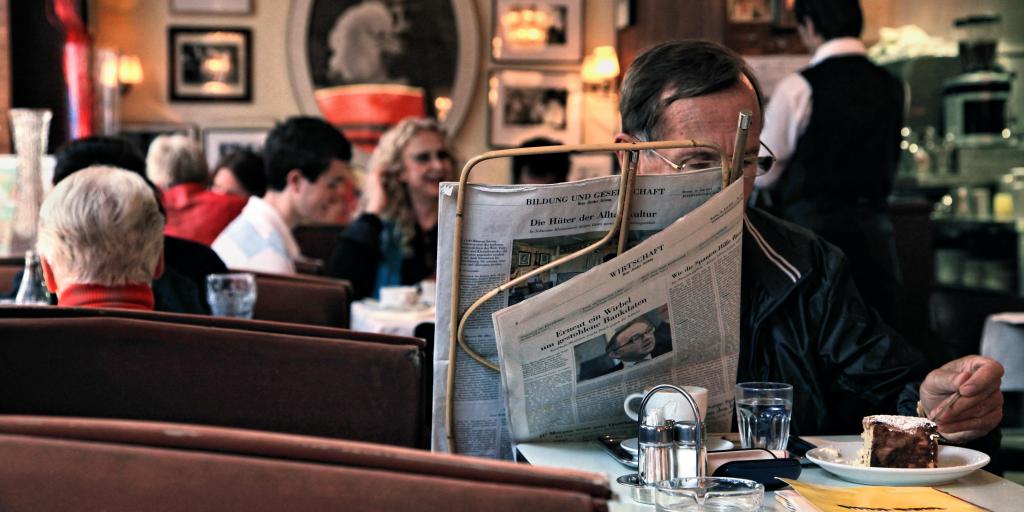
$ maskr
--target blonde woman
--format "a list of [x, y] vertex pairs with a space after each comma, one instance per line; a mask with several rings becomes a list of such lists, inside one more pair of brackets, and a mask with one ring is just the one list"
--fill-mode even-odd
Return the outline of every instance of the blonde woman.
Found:
[[421, 118], [407, 118], [383, 135], [371, 158], [364, 192], [366, 199], [365, 211], [345, 229], [328, 265], [329, 275], [346, 279], [352, 283], [356, 297], [377, 296], [382, 286], [410, 285], [435, 276], [436, 267], [438, 206], [440, 183], [453, 178], [453, 160], [443, 131], [436, 120]]

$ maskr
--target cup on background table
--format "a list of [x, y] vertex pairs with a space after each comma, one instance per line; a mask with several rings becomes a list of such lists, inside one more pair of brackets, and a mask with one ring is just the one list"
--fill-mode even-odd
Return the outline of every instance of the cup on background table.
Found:
[[207, 298], [213, 316], [218, 316], [251, 319], [253, 315], [253, 309], [257, 296], [257, 290], [254, 275], [247, 273], [228, 273], [226, 274], [211, 274], [207, 276]]
[[772, 450], [785, 450], [788, 440], [792, 413], [793, 389], [791, 384], [767, 382], [748, 382], [736, 384], [736, 406], [741, 448], [762, 448]]
[[[660, 408], [664, 411], [664, 418], [676, 421], [693, 421], [692, 411], [685, 397], [673, 390], [667, 389], [657, 392], [648, 402], [645, 412], [649, 414], [653, 409]], [[649, 388], [640, 393], [634, 393], [626, 397], [623, 404], [625, 413], [634, 421], [642, 421], [638, 417], [639, 409], [643, 399], [649, 390]], [[680, 386], [689, 393], [696, 403], [698, 410], [703, 422], [707, 411], [707, 389], [693, 386]]]

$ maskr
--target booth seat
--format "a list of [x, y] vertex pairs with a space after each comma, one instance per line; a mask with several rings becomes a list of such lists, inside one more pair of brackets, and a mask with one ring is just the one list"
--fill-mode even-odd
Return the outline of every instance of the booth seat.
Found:
[[315, 511], [426, 511], [453, 512], [465, 510], [552, 512], [606, 511], [610, 492], [605, 475], [561, 469], [549, 469], [498, 461], [356, 442], [232, 429], [134, 421], [44, 417], [0, 416], [0, 493], [0, 506], [7, 512], [50, 510], [163, 511], [245, 510], [250, 511], [292, 510]]
[[412, 447], [428, 447], [429, 431], [429, 375], [424, 375], [426, 355], [422, 340], [293, 324], [121, 310], [0, 306], [0, 413], [70, 416], [167, 421], [244, 428], [365, 441]]

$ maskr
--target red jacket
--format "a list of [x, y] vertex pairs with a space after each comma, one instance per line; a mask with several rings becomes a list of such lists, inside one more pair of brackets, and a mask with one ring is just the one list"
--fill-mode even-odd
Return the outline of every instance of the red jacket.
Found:
[[212, 192], [195, 183], [187, 183], [173, 186], [162, 193], [162, 202], [168, 216], [164, 232], [168, 235], [190, 240], [210, 246], [224, 228], [242, 211], [248, 199], [243, 197]]

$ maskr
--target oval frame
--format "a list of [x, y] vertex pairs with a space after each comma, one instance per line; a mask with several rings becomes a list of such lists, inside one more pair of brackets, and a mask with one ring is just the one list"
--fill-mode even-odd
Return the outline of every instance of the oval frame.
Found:
[[[479, 27], [473, 0], [451, 0], [453, 10], [455, 14], [459, 45], [455, 77], [452, 89], [452, 107], [442, 124], [449, 136], [454, 136], [462, 125], [471, 107], [476, 84], [478, 63], [480, 58], [478, 41]], [[289, 13], [287, 40], [289, 51], [289, 72], [291, 84], [301, 112], [308, 115], [324, 116], [315, 99], [312, 74], [306, 53], [306, 27], [312, 6], [313, 0], [295, 0]]]

